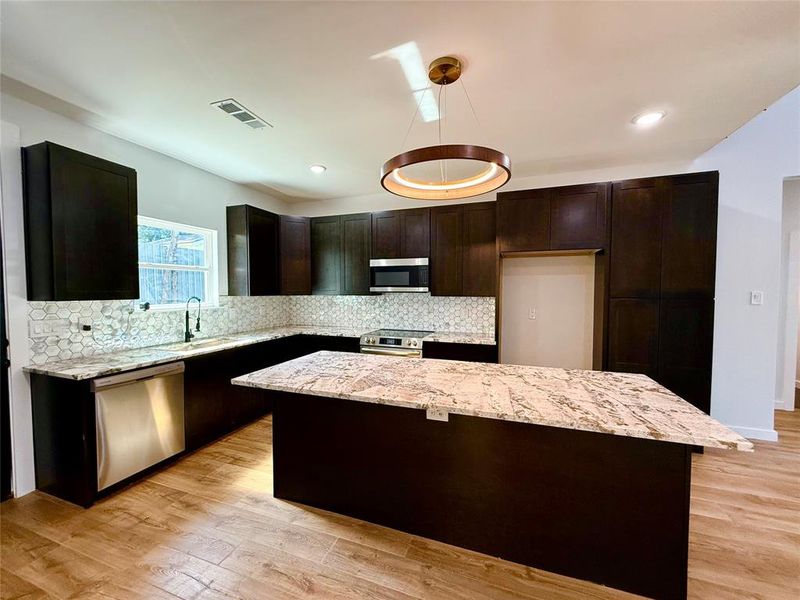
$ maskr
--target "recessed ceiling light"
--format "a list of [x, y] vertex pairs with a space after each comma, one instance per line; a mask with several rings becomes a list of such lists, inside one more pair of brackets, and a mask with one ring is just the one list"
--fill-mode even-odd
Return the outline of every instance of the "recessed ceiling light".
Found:
[[638, 115], [632, 119], [633, 124], [643, 127], [651, 126], [663, 119], [667, 114], [663, 111], [653, 111], [647, 112]]
[[328, 168], [323, 165], [320, 164], [310, 165], [310, 169], [313, 173], [318, 174], [324, 173], [327, 169]]

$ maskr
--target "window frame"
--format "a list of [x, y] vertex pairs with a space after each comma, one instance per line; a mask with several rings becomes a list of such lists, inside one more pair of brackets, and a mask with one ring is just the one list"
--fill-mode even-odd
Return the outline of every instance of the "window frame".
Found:
[[[144, 262], [137, 260], [137, 271], [145, 268], [202, 272], [206, 273], [205, 300], [200, 304], [204, 308], [214, 308], [219, 306], [219, 283], [217, 230], [164, 220], [143, 215], [137, 215], [137, 246], [138, 244], [138, 226], [142, 225], [175, 231], [202, 235], [206, 239], [205, 258], [205, 265], [200, 266], [192, 265], [177, 265], [173, 264]], [[150, 304], [150, 310], [161, 311], [184, 309], [186, 301], [176, 303], [162, 304]]]

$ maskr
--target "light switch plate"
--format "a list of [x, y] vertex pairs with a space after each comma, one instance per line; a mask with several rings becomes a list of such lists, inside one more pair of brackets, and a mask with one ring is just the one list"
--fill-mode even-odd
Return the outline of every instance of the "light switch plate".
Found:
[[70, 333], [69, 328], [71, 322], [67, 319], [46, 319], [42, 320], [29, 320], [29, 338], [34, 339], [38, 339], [50, 337], [63, 338], [69, 337]]
[[750, 305], [762, 305], [764, 297], [763, 291], [755, 290], [750, 292]]

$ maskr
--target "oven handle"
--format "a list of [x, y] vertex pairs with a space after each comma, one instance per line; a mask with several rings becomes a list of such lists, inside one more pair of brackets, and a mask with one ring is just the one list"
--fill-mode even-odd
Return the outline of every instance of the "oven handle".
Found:
[[421, 358], [422, 354], [421, 350], [406, 350], [384, 349], [365, 347], [360, 348], [361, 353], [376, 355], [383, 355], [407, 357], [417, 358]]

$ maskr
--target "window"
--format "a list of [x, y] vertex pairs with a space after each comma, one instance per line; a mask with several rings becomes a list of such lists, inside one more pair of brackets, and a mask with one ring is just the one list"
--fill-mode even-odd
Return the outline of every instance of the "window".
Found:
[[140, 302], [150, 302], [152, 308], [174, 308], [183, 307], [190, 296], [198, 296], [205, 305], [216, 306], [218, 302], [217, 247], [217, 232], [213, 230], [164, 221], [148, 217], [138, 216], [138, 243]]

